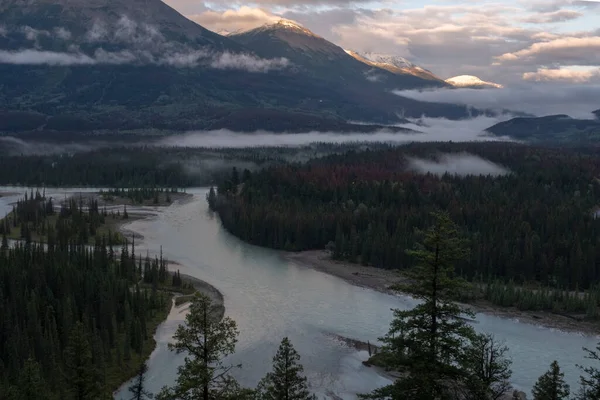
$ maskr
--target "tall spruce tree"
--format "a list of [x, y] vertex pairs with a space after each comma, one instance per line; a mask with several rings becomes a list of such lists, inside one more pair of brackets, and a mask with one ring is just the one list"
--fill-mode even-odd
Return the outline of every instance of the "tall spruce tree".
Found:
[[78, 321], [73, 328], [69, 336], [68, 345], [65, 350], [65, 364], [67, 376], [66, 376], [69, 387], [69, 400], [97, 400], [102, 397], [102, 393], [99, 376], [93, 363], [91, 347], [83, 324]]
[[[580, 382], [581, 386], [576, 398], [578, 400], [596, 400], [600, 399], [600, 368], [597, 366], [593, 366], [585, 367], [578, 364], [578, 367], [584, 374], [580, 376]], [[599, 343], [594, 351], [584, 347], [584, 351], [587, 353], [586, 358], [600, 363], [600, 344]]]
[[551, 364], [550, 369], [537, 380], [532, 391], [533, 396], [533, 400], [563, 400], [568, 398], [570, 393], [569, 385], [564, 382], [564, 374], [561, 370], [557, 361], [553, 361]]
[[174, 335], [175, 343], [169, 344], [169, 348], [179, 353], [186, 353], [184, 364], [178, 368], [178, 374], [175, 385], [171, 387], [164, 387], [156, 398], [160, 400], [186, 400], [199, 399], [206, 400], [230, 398], [234, 399], [241, 388], [230, 374], [231, 370], [240, 366], [228, 365], [223, 364], [223, 358], [235, 352], [238, 333], [236, 322], [228, 317], [221, 319], [219, 309], [207, 295], [197, 293], [192, 300], [189, 313], [186, 317], [186, 325], [180, 325]]
[[256, 396], [257, 400], [316, 400], [316, 396], [310, 394], [307, 383], [307, 378], [302, 375], [303, 367], [299, 362], [301, 358], [287, 337], [285, 337], [282, 341], [276, 354], [273, 359], [273, 371], [267, 374], [261, 381], [258, 386]]
[[375, 399], [428, 400], [454, 400], [465, 379], [468, 374], [464, 366], [466, 348], [475, 337], [474, 331], [463, 316], [473, 317], [472, 313], [462, 308], [451, 300], [459, 295], [464, 286], [463, 282], [455, 276], [454, 264], [467, 256], [466, 243], [460, 236], [458, 230], [446, 212], [433, 213], [433, 226], [425, 232], [419, 232], [422, 240], [414, 250], [409, 251], [416, 261], [415, 265], [408, 273], [409, 283], [401, 285], [396, 288], [417, 298], [422, 302], [410, 311], [395, 310], [389, 333], [381, 339], [384, 343], [382, 358], [388, 367], [402, 372], [401, 376], [392, 384], [360, 397]]
[[22, 400], [46, 400], [50, 399], [48, 394], [47, 385], [42, 376], [40, 366], [38, 362], [31, 358], [29, 358], [25, 363], [23, 368], [20, 373], [16, 389], [17, 393], [15, 399]]
[[137, 400], [152, 399], [153, 395], [146, 390], [146, 376], [148, 369], [146, 362], [143, 362], [140, 366], [138, 373], [135, 379], [132, 384], [129, 388], [129, 391], [132, 395], [131, 400]]

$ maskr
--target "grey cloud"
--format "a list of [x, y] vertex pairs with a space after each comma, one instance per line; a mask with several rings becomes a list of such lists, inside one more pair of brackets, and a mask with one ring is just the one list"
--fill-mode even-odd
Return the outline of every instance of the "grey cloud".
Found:
[[560, 22], [564, 22], [576, 19], [585, 15], [581, 12], [573, 10], [557, 10], [557, 11], [535, 14], [522, 20], [525, 22], [539, 24], [553, 23]]
[[23, 26], [25, 27], [21, 27], [20, 31], [24, 34], [27, 39], [31, 41], [35, 41], [37, 40], [39, 36], [50, 36], [50, 32], [43, 30], [38, 30], [33, 28], [29, 26]]
[[0, 63], [19, 65], [54, 65], [58, 66], [79, 65], [87, 65], [94, 64], [97, 62], [92, 58], [83, 54], [76, 54], [34, 50], [23, 50], [16, 52], [12, 52], [0, 50]]
[[488, 160], [482, 158], [478, 156], [467, 153], [461, 153], [457, 154], [442, 154], [438, 156], [438, 161], [414, 158], [409, 158], [409, 168], [420, 173], [431, 173], [437, 175], [442, 175], [447, 174], [463, 176], [474, 175], [482, 175], [501, 176], [510, 173], [507, 169]]
[[289, 66], [289, 62], [286, 58], [268, 59], [262, 59], [249, 54], [236, 54], [225, 52], [215, 56], [211, 62], [211, 67], [218, 69], [232, 69], [245, 70], [251, 72], [260, 72], [264, 73], [273, 70], [278, 70], [283, 69]]
[[133, 51], [125, 50], [117, 52], [109, 52], [102, 49], [97, 49], [92, 57], [79, 52], [68, 53], [54, 52], [29, 49], [11, 52], [7, 51], [0, 51], [0, 63], [19, 65], [42, 65], [65, 66], [104, 64], [112, 65], [131, 64], [146, 64], [165, 65], [182, 68], [187, 67], [195, 67], [201, 65], [205, 65], [211, 68], [220, 69], [242, 70], [255, 73], [265, 73], [273, 70], [287, 68], [290, 62], [286, 59], [262, 59], [255, 56], [246, 54], [220, 53], [213, 53], [203, 50], [197, 50], [186, 52], [179, 52], [167, 53], [158, 57], [147, 51]]
[[0, 26], [0, 36], [5, 36], [8, 32], [5, 26], [1, 25]]
[[511, 63], [518, 63], [522, 65], [556, 66], [557, 65], [600, 65], [600, 36], [593, 36], [591, 37], [562, 37], [548, 41], [535, 43], [527, 47], [517, 51], [504, 53], [496, 58], [498, 63], [504, 64]]
[[[160, 31], [152, 25], [137, 22], [126, 16], [122, 16], [117, 22], [109, 26], [100, 20], [96, 20], [82, 39], [89, 44], [124, 43], [129, 45], [126, 50], [108, 51], [99, 46], [91, 55], [89, 50], [84, 53], [75, 41], [68, 46], [68, 52], [43, 51], [37, 48], [14, 51], [0, 51], [0, 63], [27, 65], [81, 65], [104, 64], [116, 65], [123, 64], [151, 64], [178, 67], [189, 67], [206, 66], [210, 68], [244, 70], [250, 72], [263, 73], [276, 69], [283, 69], [289, 65], [289, 61], [283, 58], [273, 59], [263, 59], [249, 54], [217, 53], [204, 48], [191, 48], [183, 43], [167, 41]], [[36, 40], [39, 35], [50, 35], [49, 31], [41, 31], [28, 27], [24, 27], [20, 30], [32, 40]], [[70, 32], [63, 28], [58, 27], [53, 30], [55, 36], [65, 40], [71, 38]]]
[[494, 109], [498, 111], [509, 110], [523, 112], [539, 116], [558, 114], [566, 114], [576, 118], [593, 118], [591, 111], [600, 108], [600, 85], [530, 84], [515, 87], [500, 89], [446, 89], [422, 91], [395, 91], [396, 94], [422, 101], [433, 102], [442, 102], [467, 105], [478, 108]]
[[72, 35], [71, 32], [64, 28], [60, 27], [54, 29], [54, 33], [55, 37], [56, 37], [63, 40], [67, 40], [71, 39]]
[[96, 42], [104, 40], [108, 37], [108, 29], [104, 23], [100, 21], [95, 21], [90, 29], [86, 34], [86, 39], [91, 42]]

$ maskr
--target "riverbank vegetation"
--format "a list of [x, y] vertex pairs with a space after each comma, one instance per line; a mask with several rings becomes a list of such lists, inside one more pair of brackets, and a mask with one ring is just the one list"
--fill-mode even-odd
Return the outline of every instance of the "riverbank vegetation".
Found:
[[123, 235], [118, 231], [119, 225], [129, 218], [126, 207], [122, 213], [99, 208], [98, 201], [92, 198], [84, 200], [73, 197], [66, 199], [57, 211], [54, 203], [56, 199], [48, 198], [37, 190], [34, 194], [32, 189], [30, 194], [25, 193], [24, 197], [13, 206], [13, 210], [0, 221], [0, 234], [10, 239], [53, 244], [60, 240], [62, 245], [72, 242], [90, 244], [98, 244], [103, 243], [107, 246], [119, 245], [125, 242]]
[[[430, 212], [445, 209], [466, 235], [469, 242], [469, 257], [457, 263], [457, 270], [462, 277], [486, 289], [474, 294], [495, 304], [533, 310], [545, 310], [596, 318], [599, 298], [595, 282], [600, 281], [600, 272], [596, 267], [600, 251], [598, 240], [600, 221], [595, 216], [600, 188], [600, 156], [585, 152], [502, 143], [419, 143], [386, 150], [353, 152], [316, 159], [306, 164], [288, 164], [249, 174], [235, 173], [220, 183], [211, 201], [213, 209], [219, 212], [224, 227], [235, 235], [254, 244], [284, 250], [330, 249], [335, 259], [381, 268], [403, 271], [413, 264], [405, 250], [413, 248], [417, 235], [416, 231], [432, 223]], [[490, 174], [481, 174], [479, 168], [487, 168]]]
[[141, 187], [139, 188], [114, 188], [106, 190], [100, 190], [100, 195], [103, 201], [108, 204], [119, 204], [140, 205], [166, 206], [172, 204], [174, 200], [185, 196], [185, 189], [153, 187]]
[[[149, 356], [155, 345], [153, 334], [159, 323], [165, 319], [171, 307], [171, 294], [142, 284], [142, 272], [166, 270], [165, 260], [147, 258], [143, 261], [135, 255], [135, 247], [124, 244], [118, 253], [104, 242], [89, 247], [83, 241], [71, 240], [59, 232], [55, 241], [45, 245], [23, 242], [10, 247], [5, 242], [0, 250], [0, 377], [0, 398], [14, 400], [35, 398], [40, 400], [69, 399], [99, 400], [111, 398], [112, 391], [125, 381], [136, 374], [141, 363]], [[163, 274], [156, 282], [166, 286], [171, 275]]]

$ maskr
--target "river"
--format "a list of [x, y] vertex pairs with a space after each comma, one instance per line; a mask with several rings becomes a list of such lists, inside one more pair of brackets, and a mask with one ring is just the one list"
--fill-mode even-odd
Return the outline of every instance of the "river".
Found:
[[[158, 252], [162, 245], [165, 257], [181, 264], [180, 271], [206, 281], [219, 289], [224, 295], [227, 315], [237, 322], [240, 333], [235, 355], [230, 357], [232, 363], [242, 363], [243, 367], [234, 374], [243, 385], [252, 386], [270, 369], [271, 360], [281, 339], [288, 336], [300, 354], [313, 391], [323, 396], [329, 390], [344, 399], [356, 399], [356, 394], [374, 389], [389, 382], [361, 363], [368, 355], [346, 347], [327, 334], [334, 334], [373, 342], [386, 332], [392, 316], [391, 308], [410, 308], [415, 301], [403, 296], [391, 296], [351, 285], [340, 279], [286, 261], [275, 251], [249, 245], [228, 234], [221, 226], [217, 217], [208, 210], [205, 198], [206, 188], [187, 191], [196, 195], [190, 201], [174, 204], [155, 216], [128, 224], [126, 228], [145, 236], [137, 251]], [[582, 347], [595, 348], [597, 338], [555, 330], [483, 314], [477, 314], [476, 330], [492, 333], [509, 347], [513, 365], [513, 383], [516, 388], [529, 392], [536, 379], [547, 370], [552, 360], [558, 360], [573, 390], [577, 387], [579, 373], [575, 364], [586, 364]], [[167, 350], [167, 344], [185, 316], [185, 308], [174, 310], [156, 333], [158, 345], [149, 362], [149, 389], [155, 392], [174, 381], [177, 367], [184, 358]], [[9, 210], [14, 197], [0, 198], [0, 216]], [[117, 400], [129, 399], [125, 388], [115, 394]], [[52, 194], [64, 193], [67, 189], [55, 189]], [[0, 191], [17, 191], [13, 188], [0, 188]]]

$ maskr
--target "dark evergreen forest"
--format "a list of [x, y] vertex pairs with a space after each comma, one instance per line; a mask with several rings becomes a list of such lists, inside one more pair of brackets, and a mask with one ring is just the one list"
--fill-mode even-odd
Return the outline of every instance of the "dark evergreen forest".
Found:
[[[464, 277], [483, 280], [504, 279], [520, 283], [533, 282], [564, 289], [588, 288], [600, 279], [600, 246], [599, 241], [600, 221], [594, 217], [600, 193], [600, 157], [592, 152], [489, 142], [485, 143], [425, 143], [374, 151], [351, 152], [316, 159], [308, 163], [273, 166], [256, 173], [236, 171], [218, 186], [218, 195], [208, 199], [213, 208], [219, 212], [224, 227], [237, 236], [254, 244], [293, 251], [330, 248], [336, 258], [383, 268], [405, 269], [412, 264], [405, 251], [414, 246], [416, 230], [431, 225], [431, 211], [445, 210], [466, 234], [470, 244], [470, 258], [457, 264], [457, 271]], [[435, 174], [414, 172], [410, 157], [440, 161], [442, 154], [464, 152], [481, 157], [508, 169], [511, 173], [501, 176]]]
[[80, 241], [61, 238], [59, 233], [56, 242], [47, 244], [20, 243], [10, 248], [4, 235], [0, 256], [0, 399], [62, 400], [67, 399], [108, 399], [113, 391], [126, 379], [136, 374], [140, 364], [150, 353], [154, 346], [152, 335], [156, 326], [165, 318], [171, 305], [170, 294], [160, 290], [164, 285], [181, 285], [178, 279], [173, 280], [169, 274], [164, 260], [136, 257], [134, 246], [125, 245], [118, 250], [107, 244], [106, 239], [98, 239], [93, 247], [83, 245]]

